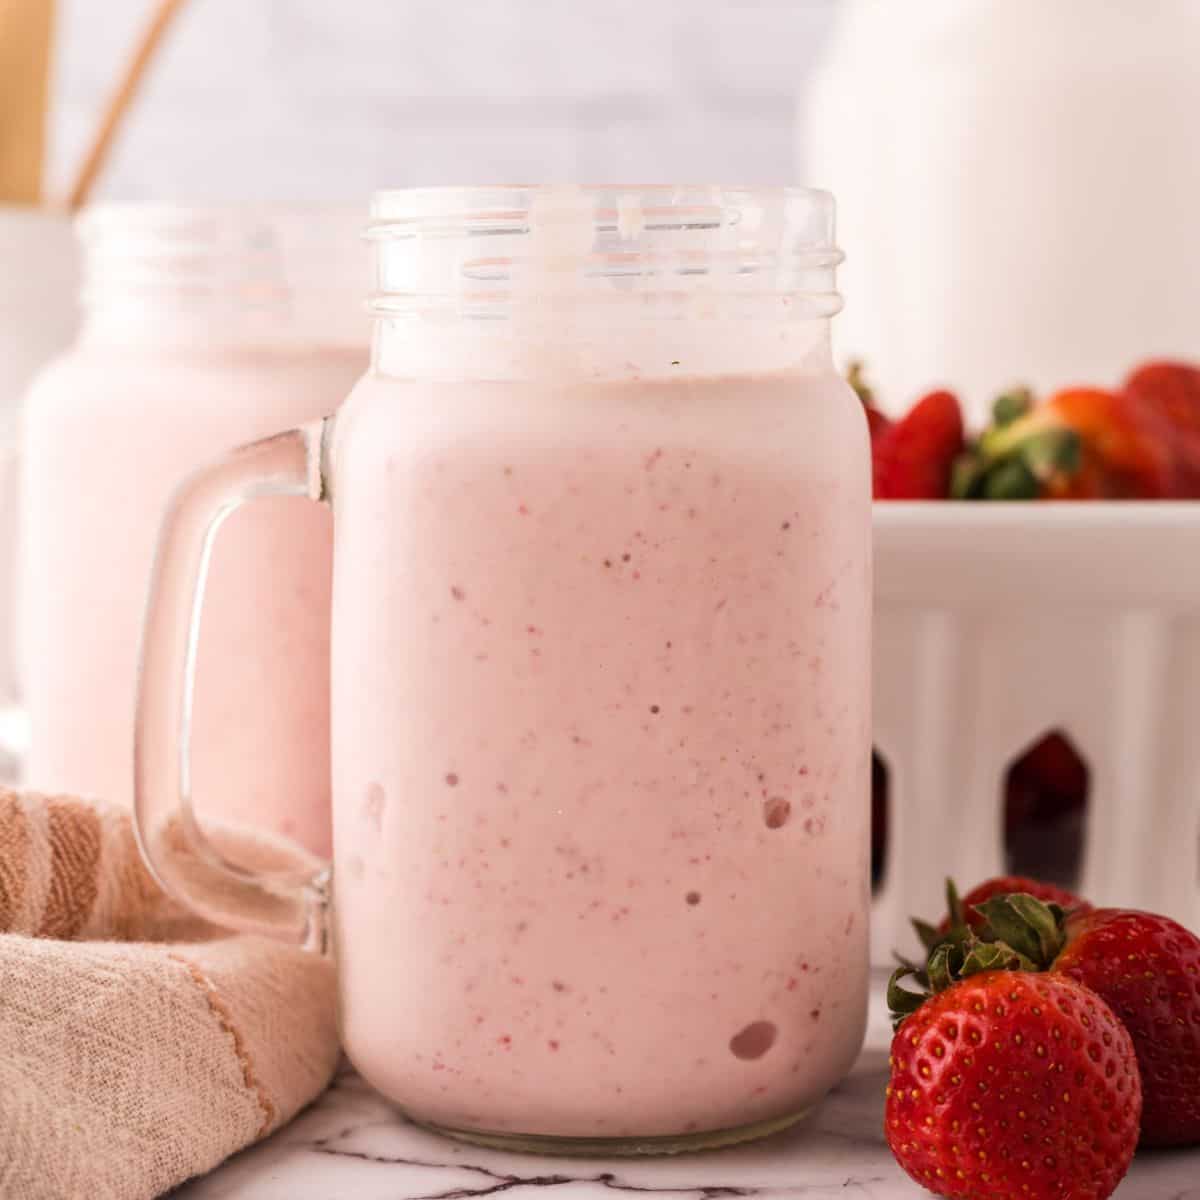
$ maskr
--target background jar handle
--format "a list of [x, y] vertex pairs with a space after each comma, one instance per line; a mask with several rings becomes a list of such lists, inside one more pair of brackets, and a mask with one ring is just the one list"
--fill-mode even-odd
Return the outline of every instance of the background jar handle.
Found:
[[194, 682], [206, 576], [221, 522], [242, 504], [259, 496], [292, 495], [327, 502], [323, 463], [334, 421], [331, 417], [239, 448], [188, 478], [174, 494], [160, 532], [143, 629], [135, 727], [135, 827], [144, 859], [166, 892], [210, 922], [232, 929], [274, 936], [324, 952], [327, 938], [326, 907], [328, 867], [282, 874], [250, 869], [225, 857], [194, 819], [191, 790], [191, 743]]

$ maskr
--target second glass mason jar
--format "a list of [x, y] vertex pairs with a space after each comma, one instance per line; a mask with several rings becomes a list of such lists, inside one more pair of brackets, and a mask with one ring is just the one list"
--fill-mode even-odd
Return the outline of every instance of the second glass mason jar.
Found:
[[39, 370], [73, 342], [77, 329], [78, 254], [69, 217], [50, 209], [0, 205], [0, 259], [5, 265], [0, 274], [0, 784], [14, 782], [19, 776], [24, 750], [24, 718], [16, 703], [18, 696], [15, 623], [19, 489], [19, 412], [26, 389]]
[[[417, 1119], [469, 1140], [552, 1151], [648, 1152], [726, 1143], [776, 1130], [803, 1115], [852, 1065], [863, 1037], [867, 991], [870, 548], [868, 447], [861, 405], [832, 368], [828, 320], [837, 310], [832, 198], [802, 190], [502, 188], [383, 193], [371, 229], [378, 274], [372, 368], [334, 419], [248, 448], [194, 480], [166, 525], [148, 625], [139, 725], [138, 816], [144, 847], [164, 884], [212, 919], [320, 942], [328, 919], [340, 969], [341, 1023], [346, 1052], [367, 1080]], [[205, 526], [224, 506], [267, 490], [302, 492], [331, 503], [335, 514], [332, 699], [334, 872], [301, 887], [226, 875], [188, 819], [177, 746], [179, 679], [186, 679], [191, 603]]]
[[[31, 729], [25, 781], [42, 790], [94, 794], [118, 803], [132, 803], [132, 739], [139, 637], [157, 531], [172, 490], [197, 467], [240, 442], [331, 411], [366, 366], [368, 330], [361, 314], [361, 286], [368, 274], [353, 210], [112, 208], [89, 211], [78, 227], [84, 254], [84, 325], [76, 345], [35, 381], [24, 410], [19, 595], [21, 690]], [[213, 559], [195, 712], [196, 794], [202, 811], [289, 835], [322, 852], [328, 850], [328, 620], [331, 535], [327, 513], [277, 500], [234, 518]]]

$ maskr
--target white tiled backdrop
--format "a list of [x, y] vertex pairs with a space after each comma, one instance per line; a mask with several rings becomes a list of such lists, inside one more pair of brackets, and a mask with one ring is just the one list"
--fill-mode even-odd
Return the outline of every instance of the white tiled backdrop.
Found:
[[[355, 200], [381, 185], [560, 180], [629, 181], [821, 182], [798, 178], [796, 99], [821, 49], [837, 0], [190, 0], [176, 22], [99, 189], [97, 198], [132, 201]], [[52, 178], [63, 186], [112, 80], [153, 0], [61, 0]]]

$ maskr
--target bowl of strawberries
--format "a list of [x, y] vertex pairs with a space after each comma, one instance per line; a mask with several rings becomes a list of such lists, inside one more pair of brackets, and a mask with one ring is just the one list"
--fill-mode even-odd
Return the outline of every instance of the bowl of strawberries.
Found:
[[1026, 388], [1015, 388], [994, 400], [990, 425], [968, 437], [957, 397], [948, 390], [931, 391], [900, 418], [892, 421], [877, 406], [860, 364], [851, 365], [850, 380], [864, 403], [871, 434], [875, 499], [882, 500], [1155, 500], [1200, 498], [1200, 365], [1173, 361], [1152, 361], [1136, 367], [1115, 389], [1087, 386], [1065, 388], [1039, 400]]
[[1042, 874], [1103, 904], [1130, 903], [1200, 926], [1200, 748], [1191, 714], [1200, 712], [1200, 455], [1200, 364], [1156, 361], [1136, 366], [1116, 387], [1073, 387], [1040, 398], [1017, 388], [998, 398], [986, 429], [967, 431], [956, 396], [946, 390], [931, 391], [897, 419], [883, 415], [858, 369], [850, 377], [864, 403], [871, 431], [875, 497], [875, 959], [884, 962], [892, 946], [909, 944], [907, 914], [940, 904], [939, 889], [927, 870], [929, 860], [954, 861], [965, 875]]

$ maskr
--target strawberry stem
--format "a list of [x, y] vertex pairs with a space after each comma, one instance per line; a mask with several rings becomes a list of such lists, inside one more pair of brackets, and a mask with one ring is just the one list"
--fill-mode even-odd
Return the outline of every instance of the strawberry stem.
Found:
[[[972, 911], [983, 917], [985, 924], [977, 930], [968, 925], [967, 914], [954, 882], [946, 879], [946, 897], [950, 929], [942, 933], [924, 921], [912, 922], [928, 953], [924, 968], [900, 959], [901, 965], [892, 975], [888, 989], [888, 1003], [896, 1028], [929, 998], [978, 973], [998, 971], [1039, 972], [1048, 970], [1066, 945], [1064, 908], [1056, 904], [1047, 904], [1024, 892], [997, 896], [972, 907]], [[920, 994], [900, 986], [902, 980], [912, 977], [924, 988]]]
[[985, 918], [987, 925], [981, 934], [982, 940], [1006, 944], [1036, 964], [1039, 969], [1047, 969], [1064, 947], [1066, 938], [1063, 929], [1064, 912], [1060, 906], [1042, 902], [1027, 894], [1022, 893], [995, 897], [974, 907]]
[[995, 407], [995, 421], [955, 464], [951, 487], [952, 497], [962, 499], [1025, 500], [1038, 498], [1049, 484], [1076, 475], [1082, 463], [1082, 443], [1078, 432], [1062, 423], [1056, 414], [1044, 408], [1031, 409], [1032, 398], [1027, 392], [1015, 392], [998, 398]]
[[977, 445], [973, 443], [968, 449], [957, 458], [952, 468], [950, 494], [951, 498], [959, 500], [982, 498], [982, 486], [986, 476], [986, 470], [983, 462], [978, 453]]
[[1022, 386], [1001, 395], [994, 401], [992, 411], [993, 421], [996, 426], [1005, 426], [1025, 416], [1033, 410], [1034, 397], [1030, 388]]
[[983, 476], [983, 498], [991, 500], [1022, 500], [1037, 499], [1041, 490], [1041, 485], [1037, 476], [1026, 463], [1017, 458], [1001, 463]]
[[918, 918], [912, 918], [911, 923], [922, 945], [928, 954], [943, 939], [944, 935], [940, 933], [936, 927]]
[[948, 876], [945, 881], [945, 889], [947, 910], [949, 917], [951, 932], [961, 929], [965, 930], [968, 925], [967, 916], [956, 885], [952, 877]]
[[901, 967], [895, 970], [890, 978], [887, 991], [887, 1002], [893, 1021], [893, 1026], [897, 1029], [908, 1016], [920, 1009], [930, 995], [927, 991], [917, 993], [901, 987], [900, 982], [907, 977], [916, 973], [909, 968]]
[[870, 408], [874, 406], [874, 391], [866, 381], [865, 368], [863, 362], [857, 359], [849, 362], [846, 371], [846, 380], [859, 397], [865, 407]]

